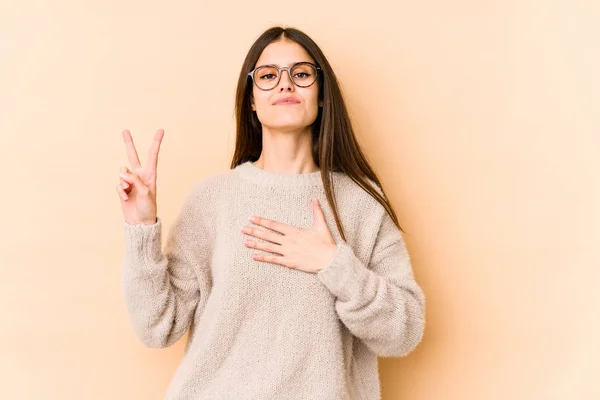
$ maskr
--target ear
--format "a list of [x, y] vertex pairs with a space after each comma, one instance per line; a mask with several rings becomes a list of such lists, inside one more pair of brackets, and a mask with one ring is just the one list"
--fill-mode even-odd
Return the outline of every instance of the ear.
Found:
[[251, 97], [251, 105], [252, 111], [256, 111], [256, 108], [255, 103], [253, 97]]

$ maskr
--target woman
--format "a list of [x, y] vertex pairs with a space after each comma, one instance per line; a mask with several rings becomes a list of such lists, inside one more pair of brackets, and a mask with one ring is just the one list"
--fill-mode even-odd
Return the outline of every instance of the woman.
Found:
[[184, 356], [165, 397], [174, 400], [193, 399], [320, 400], [381, 398], [376, 356], [402, 356], [412, 351], [422, 338], [424, 327], [424, 296], [413, 276], [411, 264], [394, 211], [385, 196], [378, 179], [359, 148], [333, 70], [318, 46], [300, 30], [275, 27], [264, 32], [252, 46], [241, 69], [236, 98], [237, 138], [231, 169], [203, 179], [194, 187], [170, 233], [164, 252], [161, 248], [161, 221], [156, 212], [156, 166], [163, 130], [157, 132], [146, 167], [141, 167], [129, 131], [123, 133], [132, 169], [123, 168], [118, 189], [125, 218], [124, 228], [126, 244], [123, 272], [125, 302], [136, 334], [149, 347], [166, 347], [176, 342], [190, 328]]

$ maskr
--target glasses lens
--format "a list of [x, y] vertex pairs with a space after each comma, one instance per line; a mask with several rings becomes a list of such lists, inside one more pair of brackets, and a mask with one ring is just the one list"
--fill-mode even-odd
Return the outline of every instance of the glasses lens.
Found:
[[278, 71], [276, 68], [269, 66], [264, 66], [255, 70], [254, 75], [254, 81], [258, 87], [264, 90], [269, 90], [275, 87], [278, 81]]
[[311, 64], [305, 63], [299, 63], [294, 66], [291, 71], [291, 76], [293, 81], [296, 85], [301, 87], [305, 87], [309, 86], [315, 82], [317, 75], [317, 71], [315, 67]]

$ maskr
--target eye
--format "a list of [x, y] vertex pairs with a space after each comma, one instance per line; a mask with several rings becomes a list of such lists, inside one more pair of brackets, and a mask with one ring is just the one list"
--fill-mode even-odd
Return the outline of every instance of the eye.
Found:
[[260, 79], [264, 79], [269, 80], [273, 79], [277, 76], [274, 74], [269, 73], [267, 74], [262, 75], [261, 74]]
[[296, 77], [302, 79], [310, 77], [310, 74], [305, 72], [300, 72], [295, 75]]
[[270, 66], [263, 66], [258, 68], [255, 72], [255, 79], [263, 80], [266, 81], [270, 81], [278, 78], [278, 71], [277, 69]]

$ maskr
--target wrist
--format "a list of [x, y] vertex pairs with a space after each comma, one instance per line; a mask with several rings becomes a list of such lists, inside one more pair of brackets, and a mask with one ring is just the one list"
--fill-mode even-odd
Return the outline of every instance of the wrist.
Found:
[[337, 244], [330, 244], [324, 252], [324, 256], [322, 264], [321, 262], [321, 267], [319, 271], [324, 269], [326, 268], [333, 262], [337, 248]]

